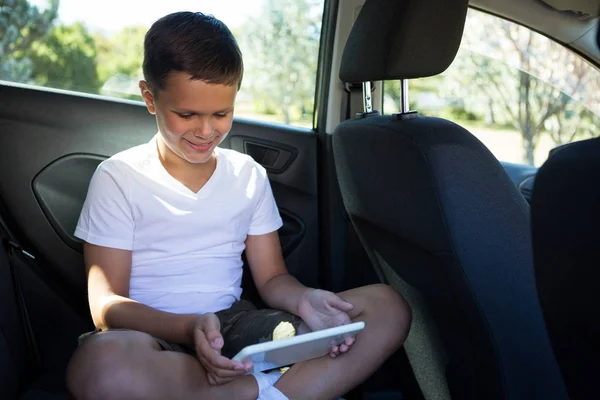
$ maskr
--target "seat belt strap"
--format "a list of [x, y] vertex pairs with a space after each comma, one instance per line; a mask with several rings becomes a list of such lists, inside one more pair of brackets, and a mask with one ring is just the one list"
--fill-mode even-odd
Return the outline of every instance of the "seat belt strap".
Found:
[[31, 364], [36, 372], [40, 370], [42, 366], [40, 354], [31, 323], [17, 266], [15, 262], [17, 256], [34, 258], [31, 254], [26, 251], [10, 236], [9, 231], [4, 221], [0, 217], [0, 234], [2, 241], [3, 247], [6, 252], [10, 274], [18, 308], [27, 343], [29, 356], [31, 360]]
[[345, 83], [344, 88], [347, 94], [346, 107], [345, 120], [355, 119], [357, 115], [364, 112], [364, 107], [363, 88], [362, 83]]

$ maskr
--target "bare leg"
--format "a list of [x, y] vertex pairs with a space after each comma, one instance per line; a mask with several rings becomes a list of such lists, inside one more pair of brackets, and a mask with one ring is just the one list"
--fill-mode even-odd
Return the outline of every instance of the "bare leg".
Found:
[[349, 351], [334, 358], [327, 356], [294, 365], [275, 385], [283, 393], [291, 399], [333, 399], [346, 393], [370, 376], [395, 351], [401, 346], [407, 335], [411, 319], [409, 307], [399, 294], [387, 285], [374, 285], [343, 292], [338, 295], [355, 306], [349, 317], [354, 321], [365, 321], [366, 328], [359, 334], [355, 343]]
[[[158, 344], [147, 334], [131, 331], [114, 331], [95, 335], [87, 340], [73, 355], [67, 373], [67, 385], [72, 395], [78, 400], [149, 399], [228, 399], [253, 400], [257, 398], [258, 389], [254, 376], [241, 377], [225, 385], [210, 387], [203, 369], [197, 360], [186, 354], [160, 350]], [[353, 321], [365, 321], [366, 327], [348, 353], [341, 355], [334, 359], [327, 356], [295, 365], [274, 385], [291, 399], [328, 399], [337, 397], [347, 392], [371, 375], [404, 342], [410, 322], [410, 310], [402, 298], [390, 287], [381, 284], [343, 292], [339, 295], [356, 306], [350, 315]]]
[[253, 376], [243, 376], [227, 384], [219, 386], [209, 386], [204, 369], [196, 359], [186, 354], [169, 351], [162, 351], [152, 337], [144, 333], [132, 331], [110, 331], [97, 334], [87, 339], [85, 343], [77, 349], [70, 362], [67, 372], [67, 385], [72, 395], [78, 400], [109, 400], [118, 399], [129, 400], [142, 399], [146, 400], [183, 399], [242, 399], [255, 400], [258, 395], [258, 387]]

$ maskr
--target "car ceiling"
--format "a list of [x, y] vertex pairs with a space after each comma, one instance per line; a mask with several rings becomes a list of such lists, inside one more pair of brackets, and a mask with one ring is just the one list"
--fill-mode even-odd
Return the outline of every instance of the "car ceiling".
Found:
[[470, 0], [470, 6], [512, 20], [541, 33], [571, 48], [587, 58], [600, 67], [600, 49], [597, 31], [600, 25], [600, 2], [596, 0]]

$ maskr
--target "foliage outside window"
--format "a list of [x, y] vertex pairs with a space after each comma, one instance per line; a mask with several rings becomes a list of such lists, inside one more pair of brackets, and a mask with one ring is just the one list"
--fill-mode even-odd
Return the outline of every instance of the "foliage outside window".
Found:
[[81, 0], [0, 0], [0, 80], [16, 82], [141, 101], [137, 84], [142, 78], [143, 38], [153, 21], [170, 12], [189, 10], [205, 12], [223, 20], [236, 36], [244, 55], [245, 78], [237, 100], [236, 116], [307, 127], [312, 126], [319, 44], [324, 0], [222, 0], [218, 2], [206, 0], [173, 0], [159, 4], [139, 0], [92, 2]]
[[[600, 72], [581, 57], [548, 38], [519, 25], [475, 10], [470, 9], [459, 53], [449, 69], [439, 76], [409, 81], [411, 108], [419, 110], [421, 114], [446, 118], [456, 122], [468, 129], [483, 142], [500, 160], [539, 166], [546, 160], [549, 150], [559, 145], [600, 135]], [[389, 111], [399, 109], [399, 82], [386, 82], [384, 108]]]

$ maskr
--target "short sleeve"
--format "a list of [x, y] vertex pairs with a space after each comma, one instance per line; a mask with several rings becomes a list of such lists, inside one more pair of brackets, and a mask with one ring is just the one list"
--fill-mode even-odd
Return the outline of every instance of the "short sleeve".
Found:
[[78, 222], [75, 232], [75, 236], [88, 243], [100, 246], [128, 250], [132, 250], [133, 246], [134, 228], [127, 183], [123, 174], [114, 167], [109, 167], [102, 163], [92, 177], [86, 198]]
[[269, 180], [265, 170], [260, 170], [263, 174], [262, 193], [257, 204], [248, 232], [248, 235], [264, 235], [278, 230], [283, 224], [274, 198]]

